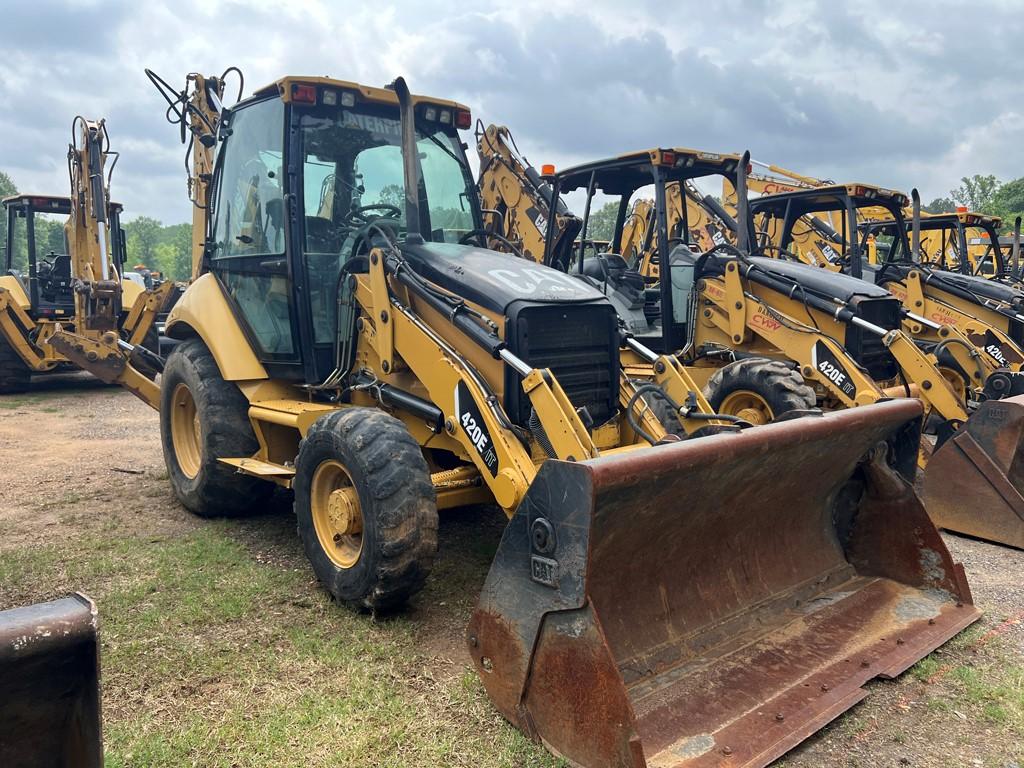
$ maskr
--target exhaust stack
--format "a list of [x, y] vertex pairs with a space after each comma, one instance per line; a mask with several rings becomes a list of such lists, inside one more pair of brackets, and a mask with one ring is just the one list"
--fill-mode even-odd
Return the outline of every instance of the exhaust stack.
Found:
[[420, 224], [419, 197], [419, 172], [415, 128], [415, 113], [410, 91], [403, 77], [397, 77], [392, 85], [398, 97], [400, 108], [405, 199], [406, 225], [406, 243], [418, 244], [423, 242]]
[[750, 162], [750, 153], [748, 149], [742, 156], [737, 171], [736, 195], [737, 195], [736, 213], [737, 229], [737, 246], [740, 251], [748, 254], [753, 244], [751, 237], [752, 223], [750, 219], [747, 180], [747, 169]]

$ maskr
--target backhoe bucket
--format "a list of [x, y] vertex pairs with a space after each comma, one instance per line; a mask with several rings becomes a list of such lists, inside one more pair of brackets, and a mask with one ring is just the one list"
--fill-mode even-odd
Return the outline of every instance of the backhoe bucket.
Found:
[[7, 768], [100, 768], [103, 763], [100, 719], [99, 668], [95, 605], [83, 595], [77, 594], [63, 599], [0, 612], [0, 766]]
[[1024, 454], [1024, 395], [1000, 400], [991, 400], [983, 403], [960, 430], [932, 455], [923, 476], [921, 497], [935, 524], [941, 528], [1024, 549]]
[[908, 481], [892, 465], [912, 477], [922, 409], [909, 398], [573, 463], [545, 462], [504, 534], [466, 635], [471, 655], [493, 703], [510, 721], [575, 765], [594, 767], [766, 766], [867, 695], [861, 686], [873, 677], [894, 677], [978, 618], [962, 568], [954, 563]]

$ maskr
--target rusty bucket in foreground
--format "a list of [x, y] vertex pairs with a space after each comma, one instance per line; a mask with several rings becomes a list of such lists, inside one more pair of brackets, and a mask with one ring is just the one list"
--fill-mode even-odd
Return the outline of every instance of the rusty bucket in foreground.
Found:
[[1021, 449], [1024, 444], [1024, 395], [1000, 400], [991, 400], [982, 404], [960, 431], [933, 454], [923, 475], [922, 498], [934, 522], [941, 528], [1024, 549], [1024, 456]]
[[67, 598], [0, 612], [0, 764], [6, 768], [100, 768], [103, 762], [100, 723], [99, 668], [95, 607], [90, 598], [77, 594]]
[[900, 400], [582, 462], [546, 462], [507, 528], [467, 632], [469, 649], [491, 699], [506, 717], [552, 751], [586, 767], [765, 766], [864, 697], [866, 680], [897, 675], [978, 618], [961, 566], [954, 563], [910, 485], [884, 461], [886, 443], [893, 464], [912, 474], [921, 409], [917, 400]]

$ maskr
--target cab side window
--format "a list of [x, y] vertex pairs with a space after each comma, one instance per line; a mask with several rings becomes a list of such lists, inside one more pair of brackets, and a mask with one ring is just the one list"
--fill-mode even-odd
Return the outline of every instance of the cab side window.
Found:
[[238, 255], [275, 255], [284, 253], [283, 167], [283, 102], [275, 98], [245, 107], [230, 117], [230, 136], [225, 146], [227, 150], [221, 170], [214, 236], [216, 247], [215, 258]]

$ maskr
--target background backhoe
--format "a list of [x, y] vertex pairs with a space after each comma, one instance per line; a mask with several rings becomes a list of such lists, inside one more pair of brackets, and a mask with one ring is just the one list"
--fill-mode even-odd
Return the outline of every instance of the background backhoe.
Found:
[[[924, 350], [901, 329], [910, 314], [890, 293], [868, 282], [803, 265], [747, 255], [745, 251], [724, 243], [699, 256], [706, 225], [732, 218], [704, 202], [698, 222], [690, 222], [687, 207], [671, 206], [668, 189], [695, 190], [694, 179], [715, 173], [742, 185], [737, 158], [675, 148], [612, 158], [565, 171], [549, 179], [557, 197], [565, 189], [620, 196], [620, 211], [613, 242], [621, 242], [638, 195], [647, 193], [654, 177], [656, 234], [648, 235], [648, 248], [675, 254], [675, 296], [660, 293], [661, 318], [670, 305], [678, 332], [668, 349], [679, 349], [689, 377], [705, 385], [705, 396], [717, 412], [764, 424], [788, 412], [818, 406], [828, 409], [852, 407], [890, 397], [912, 395], [925, 401], [930, 424], [937, 429], [940, 448], [955, 433], [959, 439], [940, 453], [941, 463], [927, 473], [926, 487], [946, 482], [935, 515], [952, 529], [1019, 546], [1019, 516], [1012, 512], [1017, 493], [1011, 480], [1016, 451], [993, 442], [988, 406], [968, 422], [967, 383], [945, 371], [947, 364], [972, 373], [980, 386], [996, 369], [982, 364], [970, 343], [947, 341], [953, 351], [943, 356], [942, 341]], [[606, 294], [614, 296], [629, 279], [624, 264], [609, 270], [619, 256], [606, 253], [602, 259], [580, 259], [577, 252], [571, 269], [603, 276]], [[956, 339], [956, 328], [940, 329], [940, 340]], [[933, 445], [923, 440], [921, 460], [926, 463]], [[753, 217], [747, 212], [747, 237], [754, 242]], [[956, 523], [939, 506], [959, 509]], [[982, 508], [974, 502], [976, 492], [979, 498], [995, 497]], [[1003, 526], [992, 526], [991, 517], [1003, 517]], [[969, 439], [974, 450], [968, 456], [962, 449]], [[670, 160], [658, 162], [659, 152], [666, 152]], [[684, 214], [669, 227], [670, 215]]]
[[[953, 385], [961, 400], [985, 401], [953, 439], [937, 453], [924, 476], [923, 495], [930, 513], [941, 527], [1018, 547], [1024, 546], [1024, 486], [1016, 468], [1021, 437], [1018, 429], [1003, 426], [1015, 422], [1022, 355], [1014, 335], [1018, 320], [1016, 290], [1010, 281], [996, 281], [934, 269], [904, 255], [923, 253], [919, 212], [907, 223], [902, 216], [910, 200], [896, 192], [864, 184], [839, 185], [819, 181], [781, 169], [789, 178], [780, 186], [765, 176], [758, 181], [758, 189], [769, 193], [750, 201], [751, 218], [757, 229], [756, 250], [782, 260], [791, 259], [867, 278], [900, 300], [901, 327], [932, 357], [946, 381]], [[741, 230], [734, 226], [724, 233], [735, 243]], [[939, 432], [940, 446], [953, 431]], [[789, 264], [778, 269], [791, 272], [800, 265]], [[735, 206], [738, 195], [725, 196]], [[733, 183], [725, 183], [723, 189], [737, 189]], [[927, 399], [929, 394], [918, 387], [917, 392]], [[904, 344], [904, 354], [912, 356], [912, 351]], [[884, 258], [871, 257], [883, 251]]]
[[0, 393], [23, 391], [29, 387], [32, 375], [69, 368], [70, 359], [51, 340], [61, 326], [93, 339], [110, 332], [123, 341], [158, 353], [159, 345], [154, 319], [167, 302], [174, 285], [167, 283], [151, 290], [123, 278], [126, 257], [124, 231], [120, 227], [121, 204], [109, 201], [109, 180], [117, 155], [110, 151], [105, 123], [77, 118], [72, 127], [74, 142], [68, 149], [68, 163], [71, 186], [71, 198], [25, 195], [4, 199], [3, 204], [8, 221], [4, 274], [0, 276]]

